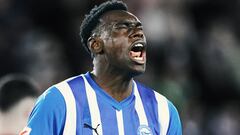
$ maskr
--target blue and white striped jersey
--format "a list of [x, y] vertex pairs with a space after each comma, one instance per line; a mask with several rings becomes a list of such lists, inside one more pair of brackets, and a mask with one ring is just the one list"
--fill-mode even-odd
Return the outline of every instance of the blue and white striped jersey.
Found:
[[30, 116], [27, 126], [30, 132], [30, 135], [94, 135], [182, 135], [182, 131], [180, 119], [177, 111], [173, 104], [163, 96], [137, 82], [133, 81], [133, 90], [130, 96], [120, 102], [117, 101], [110, 96], [95, 83], [88, 71], [88, 73], [66, 80], [49, 88], [39, 98]]

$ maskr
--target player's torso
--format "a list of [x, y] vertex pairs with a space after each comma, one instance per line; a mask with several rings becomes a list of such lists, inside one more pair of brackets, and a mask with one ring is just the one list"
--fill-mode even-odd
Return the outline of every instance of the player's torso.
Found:
[[139, 135], [155, 135], [159, 134], [159, 126], [156, 103], [154, 99], [153, 93], [144, 93], [144, 91], [138, 93], [140, 98], [140, 101], [137, 97], [135, 93], [134, 93], [126, 99], [121, 102], [116, 101], [103, 92], [99, 91], [98, 86], [87, 77], [82, 77], [82, 76], [74, 79], [68, 83], [72, 90], [76, 101], [77, 118], [76, 131], [77, 135]]

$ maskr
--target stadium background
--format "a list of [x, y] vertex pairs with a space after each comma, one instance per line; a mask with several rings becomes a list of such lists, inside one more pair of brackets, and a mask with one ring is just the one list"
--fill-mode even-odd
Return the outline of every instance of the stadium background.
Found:
[[[148, 44], [148, 59], [147, 70], [145, 74], [138, 77], [137, 79], [158, 91], [174, 102], [179, 110], [183, 124], [184, 135], [236, 135], [240, 133], [240, 42], [240, 2], [235, 0], [131, 0], [125, 1], [128, 5], [130, 11], [137, 15], [143, 23], [147, 38]], [[0, 77], [10, 73], [23, 73], [27, 74], [36, 80], [41, 88], [41, 92], [53, 84], [58, 82], [66, 78], [91, 70], [92, 65], [90, 56], [82, 47], [78, 36], [80, 23], [86, 13], [96, 4], [103, 2], [103, 0], [0, 0]]]

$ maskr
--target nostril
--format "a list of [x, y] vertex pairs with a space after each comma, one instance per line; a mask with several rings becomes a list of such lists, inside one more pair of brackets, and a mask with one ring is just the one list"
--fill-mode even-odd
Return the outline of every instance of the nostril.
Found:
[[142, 32], [138, 32], [134, 34], [133, 33], [133, 38], [143, 38], [143, 33]]
[[132, 37], [137, 38], [142, 38], [142, 35], [135, 35]]

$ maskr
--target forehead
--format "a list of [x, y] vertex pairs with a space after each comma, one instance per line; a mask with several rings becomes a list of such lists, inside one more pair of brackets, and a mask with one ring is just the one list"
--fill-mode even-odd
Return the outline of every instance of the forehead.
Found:
[[118, 22], [125, 21], [136, 22], [140, 22], [138, 18], [136, 16], [129, 12], [121, 10], [113, 10], [115, 11], [110, 11], [106, 13], [101, 17], [100, 21], [104, 23]]

